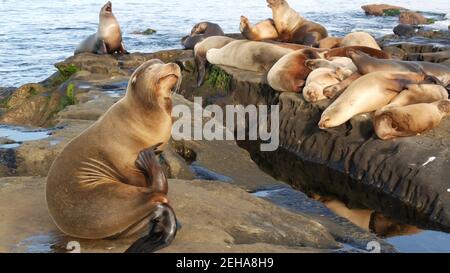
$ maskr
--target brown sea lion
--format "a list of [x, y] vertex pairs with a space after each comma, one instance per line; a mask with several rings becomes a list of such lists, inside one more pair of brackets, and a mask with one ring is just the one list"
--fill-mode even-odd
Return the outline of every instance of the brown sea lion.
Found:
[[450, 116], [450, 100], [441, 100], [433, 103], [421, 103], [398, 107], [393, 107], [386, 110], [376, 112], [374, 119], [374, 128], [377, 135], [380, 139], [386, 140], [398, 137], [402, 137], [413, 136], [421, 134], [438, 126], [443, 118]]
[[448, 86], [450, 83], [450, 68], [446, 66], [439, 64], [427, 62], [413, 61], [389, 60], [384, 60], [372, 57], [356, 49], [352, 49], [348, 51], [348, 56], [352, 59], [354, 63], [357, 67], [360, 74], [365, 74], [377, 71], [413, 72], [417, 72], [423, 70], [427, 74], [433, 76], [439, 80], [444, 86]]
[[328, 49], [336, 48], [341, 46], [341, 44], [342, 38], [336, 37], [327, 37], [319, 41], [319, 48]]
[[197, 85], [199, 88], [202, 84], [206, 73], [207, 63], [206, 54], [209, 49], [219, 49], [223, 47], [233, 41], [235, 41], [235, 39], [224, 36], [211, 36], [200, 42], [195, 45], [194, 50], [194, 57], [197, 69]]
[[150, 234], [144, 237], [144, 246], [141, 240], [138, 246], [134, 245], [135, 250], [153, 251], [170, 244], [176, 233], [176, 220], [174, 212], [168, 203], [167, 193], [168, 187], [167, 180], [159, 165], [156, 156], [158, 147], [162, 148], [168, 141], [171, 135], [172, 120], [171, 115], [171, 94], [181, 83], [181, 71], [177, 64], [165, 64], [159, 60], [153, 59], [142, 64], [131, 76], [125, 96], [111, 107], [101, 118], [77, 137], [68, 143], [53, 163], [48, 174], [46, 196], [49, 213], [59, 229], [66, 234], [75, 237], [89, 239], [98, 239], [124, 237], [135, 233], [146, 227], [150, 227]]
[[209, 22], [201, 22], [197, 24], [192, 28], [190, 35], [184, 36], [181, 40], [181, 42], [185, 49], [194, 49], [195, 45], [200, 42], [209, 37], [214, 36], [221, 36], [225, 35], [221, 27], [217, 24]]
[[268, 40], [276, 40], [278, 36], [278, 33], [275, 27], [275, 23], [272, 19], [268, 19], [260, 22], [255, 25], [251, 24], [247, 17], [241, 16], [240, 30], [242, 34], [246, 39], [255, 41]]
[[355, 74], [343, 81], [335, 85], [325, 88], [324, 93], [329, 99], [337, 96], [343, 92], [351, 83], [362, 75], [378, 71], [409, 72], [415, 72], [419, 73], [423, 71], [428, 74], [435, 77], [446, 87], [450, 82], [450, 68], [443, 65], [425, 62], [418, 62], [402, 61], [390, 59], [390, 60], [379, 58], [380, 57], [375, 58], [366, 54], [369, 52], [362, 52], [358, 49], [354, 47], [350, 47], [346, 52], [346, 55], [352, 59], [358, 70]]
[[409, 84], [418, 83], [425, 83], [428, 77], [423, 73], [401, 72], [395, 72], [383, 71], [381, 72], [374, 72], [363, 76], [355, 81], [329, 106], [325, 110], [322, 114], [319, 124], [319, 128], [324, 129], [338, 126], [346, 122], [356, 115], [376, 111], [389, 103], [401, 91]]
[[347, 69], [353, 72], [357, 72], [357, 69], [353, 62], [350, 58], [344, 57], [333, 57], [328, 60], [326, 59], [311, 59], [306, 61], [305, 64], [307, 66], [312, 70], [320, 68], [330, 68], [335, 70], [338, 68]]
[[334, 48], [325, 53], [324, 58], [329, 59], [333, 57], [349, 57], [350, 59], [350, 52], [360, 51], [373, 57], [381, 59], [390, 59], [390, 55], [387, 53], [380, 50], [369, 47], [363, 46], [347, 46], [349, 47], [344, 47]]
[[378, 111], [386, 110], [390, 108], [403, 106], [420, 103], [432, 103], [436, 101], [449, 99], [448, 98], [449, 95], [447, 90], [443, 86], [435, 84], [408, 84], [405, 90], [401, 91], [390, 103], [379, 110]]
[[277, 41], [295, 43], [313, 46], [319, 44], [319, 41], [328, 36], [327, 30], [320, 24], [307, 20], [299, 15], [299, 13], [290, 7], [286, 0], [267, 0], [268, 7], [272, 9], [273, 18], [278, 35]]
[[86, 52], [98, 54], [112, 54], [116, 52], [123, 54], [128, 53], [125, 49], [122, 39], [122, 33], [119, 24], [112, 11], [112, 4], [109, 0], [101, 9], [99, 15], [99, 24], [98, 28], [97, 33], [91, 35], [78, 45], [74, 53], [75, 55]]
[[300, 92], [305, 83], [306, 79], [311, 71], [305, 64], [305, 60], [315, 58], [320, 58], [316, 51], [312, 49], [303, 49], [288, 53], [281, 57], [272, 67], [269, 71], [267, 75], [267, 81], [270, 86], [274, 89], [281, 92]]
[[365, 32], [353, 32], [344, 36], [340, 43], [340, 47], [359, 46], [363, 46], [373, 48], [378, 50], [382, 50], [381, 49], [375, 39], [369, 34]]
[[293, 51], [293, 50], [269, 43], [244, 40], [237, 40], [229, 43], [220, 49], [211, 49], [207, 51], [207, 59], [209, 63], [217, 65], [223, 65], [245, 70], [257, 72], [266, 72], [283, 56]]

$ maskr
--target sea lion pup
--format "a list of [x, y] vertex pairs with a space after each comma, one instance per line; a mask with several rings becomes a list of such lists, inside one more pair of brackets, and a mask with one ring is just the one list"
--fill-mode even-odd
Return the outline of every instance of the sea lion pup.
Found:
[[348, 52], [348, 56], [352, 59], [354, 63], [357, 67], [360, 74], [365, 74], [377, 71], [389, 71], [408, 72], [406, 71], [416, 72], [422, 70], [427, 74], [433, 76], [439, 80], [444, 86], [448, 86], [450, 83], [450, 68], [444, 65], [434, 63], [417, 61], [384, 60], [371, 57], [363, 52], [351, 48]]
[[381, 72], [374, 72], [363, 76], [355, 81], [329, 106], [325, 110], [322, 114], [319, 124], [319, 128], [324, 129], [338, 126], [346, 122], [356, 115], [375, 111], [388, 104], [400, 91], [404, 90], [406, 85], [414, 83], [419, 83], [426, 82], [427, 77], [424, 73], [398, 72], [383, 71]]
[[318, 45], [319, 41], [328, 36], [327, 30], [320, 24], [307, 20], [299, 15], [299, 13], [290, 7], [286, 0], [267, 0], [268, 7], [272, 9], [273, 18], [278, 35], [278, 41], [296, 43], [313, 46]]
[[305, 60], [313, 58], [320, 58], [316, 51], [309, 49], [304, 49], [300, 50], [294, 51], [285, 55], [278, 60], [269, 71], [267, 75], [267, 81], [270, 86], [275, 90], [282, 92], [300, 92], [305, 83], [306, 79], [311, 71], [305, 64]]
[[342, 47], [357, 46], [363, 46], [373, 48], [378, 50], [382, 50], [381, 49], [375, 39], [369, 34], [365, 32], [353, 32], [344, 36], [340, 43], [341, 48]]
[[319, 48], [328, 49], [336, 48], [341, 46], [341, 44], [342, 38], [336, 37], [327, 37], [319, 41]]
[[331, 68], [323, 68], [325, 67], [316, 69], [309, 74], [306, 81], [305, 86], [303, 89], [303, 96], [307, 102], [316, 102], [320, 100], [327, 99], [323, 94], [323, 88], [337, 83], [342, 79], [336, 74], [336, 70]]
[[91, 35], [78, 45], [74, 53], [75, 55], [86, 52], [98, 54], [112, 54], [116, 52], [123, 54], [129, 53], [125, 49], [122, 39], [122, 33], [119, 24], [112, 11], [112, 4], [109, 0], [101, 9], [99, 15], [99, 24], [98, 28], [97, 33]]
[[376, 112], [374, 119], [374, 127], [376, 135], [381, 139], [386, 140], [398, 137], [404, 137], [418, 135], [434, 128], [438, 126], [443, 118], [450, 116], [450, 100], [441, 100], [433, 103], [422, 103], [390, 108], [386, 110]]
[[159, 60], [153, 59], [142, 64], [132, 75], [128, 84], [126, 95], [109, 109], [99, 120], [67, 144], [51, 166], [47, 180], [46, 196], [49, 213], [59, 229], [66, 234], [75, 237], [89, 239], [99, 239], [123, 237], [133, 234], [150, 225], [150, 232], [146, 239], [145, 250], [152, 251], [168, 245], [173, 239], [176, 233], [176, 218], [166, 196], [168, 189], [167, 180], [156, 159], [157, 148], [166, 144], [170, 138], [172, 125], [171, 110], [171, 94], [181, 83], [181, 71], [177, 64], [165, 64]]
[[260, 22], [255, 25], [251, 24], [247, 17], [241, 15], [240, 29], [241, 33], [246, 39], [255, 41], [268, 40], [276, 40], [278, 37], [278, 33], [275, 27], [275, 23], [272, 19], [268, 19]]
[[214, 36], [221, 36], [225, 35], [221, 27], [217, 24], [209, 22], [201, 22], [197, 24], [192, 28], [190, 35], [184, 36], [181, 40], [181, 42], [185, 49], [194, 49], [195, 45], [200, 42], [209, 37]]
[[217, 65], [223, 65], [245, 70], [257, 72], [266, 72], [283, 56], [293, 51], [293, 50], [281, 47], [275, 44], [244, 40], [237, 40], [229, 43], [220, 49], [211, 49], [207, 51], [207, 59], [209, 63]]
[[208, 63], [206, 58], [206, 54], [209, 49], [219, 49], [223, 47], [229, 43], [236, 40], [225, 36], [211, 36], [200, 42], [195, 45], [194, 50], [194, 57], [197, 69], [197, 87], [200, 87], [202, 85], [206, 72], [207, 65]]

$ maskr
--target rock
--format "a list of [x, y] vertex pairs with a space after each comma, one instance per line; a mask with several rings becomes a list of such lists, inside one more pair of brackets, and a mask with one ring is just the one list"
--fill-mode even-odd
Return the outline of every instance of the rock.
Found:
[[424, 61], [436, 63], [441, 63], [446, 61], [450, 59], [450, 49], [448, 50], [435, 52], [419, 53], [412, 53], [407, 55], [406, 59], [412, 61]]
[[404, 24], [402, 23], [398, 25], [393, 29], [394, 34], [401, 36], [411, 36], [415, 35], [416, 31], [416, 30], [413, 25], [408, 24]]
[[[173, 243], [160, 252], [309, 252], [332, 251], [340, 246], [322, 225], [300, 214], [296, 214], [253, 196], [234, 186], [206, 181], [169, 180], [169, 197], [181, 223], [182, 227]], [[123, 252], [138, 236], [115, 240], [81, 240], [61, 234], [53, 223], [48, 214], [45, 201], [45, 178], [35, 177], [13, 177], [9, 178], [0, 178], [0, 211], [3, 223], [0, 227], [0, 252], [66, 252], [67, 242], [78, 241], [81, 247], [81, 252]]]
[[[389, 16], [392, 13], [394, 13], [391, 15], [399, 15], [400, 11], [404, 11], [408, 10], [402, 7], [384, 4], [372, 4], [368, 5], [365, 5], [361, 7], [367, 15], [381, 16], [386, 15], [387, 12]], [[388, 11], [396, 11], [391, 13]]]
[[151, 35], [157, 32], [156, 30], [149, 28], [145, 29], [147, 30], [141, 31], [133, 31], [132, 34], [141, 35]]
[[[195, 178], [195, 174], [187, 163], [186, 160], [177, 153], [172, 146], [167, 146], [162, 155], [163, 161], [168, 167], [168, 177], [173, 178], [180, 179], [191, 180]], [[173, 145], [175, 144], [170, 144]]]
[[19, 88], [9, 97], [6, 105], [7, 110], [0, 118], [0, 122], [10, 124], [19, 124], [33, 126], [45, 126], [51, 118], [60, 110], [69, 104], [67, 97], [59, 92], [52, 92], [38, 84], [28, 84]]
[[422, 24], [426, 24], [428, 23], [428, 19], [421, 14], [416, 12], [406, 11], [400, 13], [399, 20], [400, 24], [418, 25]]

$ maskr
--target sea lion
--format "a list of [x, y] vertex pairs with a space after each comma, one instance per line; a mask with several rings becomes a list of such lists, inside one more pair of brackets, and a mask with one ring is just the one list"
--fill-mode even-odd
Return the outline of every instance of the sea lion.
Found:
[[304, 64], [312, 70], [314, 70], [320, 68], [330, 68], [335, 70], [338, 68], [347, 69], [353, 72], [357, 72], [357, 69], [353, 62], [350, 58], [344, 57], [333, 57], [328, 60], [326, 59], [314, 59], [306, 60]]
[[324, 54], [324, 58], [329, 59], [333, 57], [349, 57], [350, 59], [350, 52], [359, 51], [369, 55], [370, 56], [380, 59], [390, 59], [390, 55], [387, 53], [383, 51], [374, 48], [363, 46], [348, 46], [346, 47], [342, 47], [334, 48], [329, 50]]
[[320, 24], [307, 20], [299, 15], [299, 13], [290, 7], [286, 0], [267, 0], [268, 7], [272, 9], [273, 19], [278, 35], [277, 41], [287, 42], [313, 46], [318, 45], [319, 41], [328, 36], [327, 30]]
[[86, 52], [98, 54], [112, 54], [116, 52], [123, 54], [128, 53], [125, 49], [122, 39], [122, 33], [119, 24], [112, 11], [112, 4], [109, 0], [101, 9], [99, 15], [99, 24], [98, 28], [97, 33], [91, 35], [78, 45], [74, 53], [75, 55]]
[[267, 81], [270, 86], [274, 89], [281, 92], [300, 92], [305, 83], [306, 78], [307, 78], [311, 71], [305, 64], [305, 60], [313, 58], [320, 58], [316, 51], [309, 49], [304, 49], [295, 51], [286, 54], [277, 61], [269, 71], [267, 75]]
[[209, 63], [217, 65], [223, 65], [245, 70], [257, 72], [266, 72], [283, 56], [293, 51], [293, 50], [269, 43], [244, 40], [237, 40], [229, 43], [220, 49], [211, 49], [207, 51], [207, 59]]
[[341, 79], [336, 73], [336, 69], [326, 68], [318, 68], [311, 72], [308, 76], [305, 85], [303, 89], [303, 96], [306, 101], [311, 102], [316, 102], [320, 100], [327, 99], [323, 94], [323, 88], [338, 83]]
[[381, 49], [375, 39], [369, 34], [365, 32], [353, 32], [344, 36], [340, 43], [341, 48], [342, 47], [357, 46], [363, 46], [373, 48], [378, 50], [382, 50]]
[[197, 69], [197, 85], [199, 88], [202, 84], [206, 73], [206, 68], [208, 63], [206, 58], [206, 54], [209, 49], [219, 49], [223, 47], [233, 41], [235, 41], [235, 39], [224, 36], [211, 36], [196, 44], [194, 48], [194, 57]]
[[363, 76], [355, 81], [329, 106], [325, 110], [322, 114], [319, 124], [319, 128], [324, 129], [338, 126], [346, 122], [356, 115], [375, 111], [388, 104], [400, 91], [404, 90], [406, 85], [414, 83], [425, 83], [428, 77], [423, 73], [401, 72], [395, 72], [383, 71], [381, 72], [374, 72]]
[[413, 104], [424, 103], [432, 103], [436, 101], [448, 99], [449, 94], [447, 90], [443, 86], [435, 84], [408, 84], [405, 90], [401, 91], [390, 103], [379, 110], [378, 111], [386, 110], [390, 108], [404, 106]]
[[341, 46], [341, 44], [342, 38], [336, 37], [327, 37], [319, 41], [319, 48], [328, 49], [336, 48]]
[[167, 180], [156, 158], [157, 148], [162, 148], [168, 141], [171, 135], [172, 120], [171, 115], [171, 94], [181, 83], [181, 71], [177, 64], [165, 64], [159, 60], [153, 59], [142, 64], [132, 75], [128, 84], [126, 95], [116, 103], [97, 121], [77, 137], [68, 143], [53, 163], [50, 169], [47, 180], [46, 196], [49, 213], [59, 229], [66, 234], [75, 237], [89, 239], [98, 239], [124, 237], [133, 234], [150, 225], [150, 233], [145, 238], [147, 245], [142, 247], [149, 251], [156, 250], [169, 244], [176, 234], [176, 218], [166, 196], [168, 189]]
[[388, 60], [372, 57], [365, 53], [360, 51], [356, 48], [349, 48], [346, 53], [352, 60], [358, 69], [358, 72], [345, 80], [335, 85], [325, 88], [324, 93], [329, 99], [337, 96], [343, 92], [351, 83], [362, 75], [378, 71], [407, 72], [415, 72], [419, 73], [423, 71], [439, 80], [444, 86], [448, 86], [450, 83], [450, 68], [440, 64], [425, 62], [417, 62], [393, 60], [392, 59]]
[[433, 76], [439, 80], [444, 86], [448, 86], [450, 83], [450, 68], [446, 66], [439, 64], [427, 62], [415, 61], [388, 60], [384, 60], [372, 57], [360, 51], [353, 49], [348, 50], [348, 56], [352, 59], [354, 63], [357, 67], [360, 74], [365, 74], [377, 71], [407, 72], [418, 72], [422, 70], [427, 74]]
[[374, 127], [376, 135], [381, 139], [386, 140], [398, 137], [404, 137], [418, 135], [434, 128], [438, 126], [443, 118], [450, 116], [450, 100], [441, 100], [433, 103], [421, 103], [398, 107], [393, 107], [383, 111], [376, 111], [374, 119]]
[[255, 41], [268, 40], [276, 40], [278, 36], [278, 33], [275, 27], [275, 22], [271, 19], [269, 19], [262, 21], [255, 25], [251, 24], [247, 17], [241, 15], [240, 29], [241, 33], [246, 39]]
[[214, 36], [221, 36], [225, 35], [221, 27], [217, 24], [209, 22], [201, 22], [197, 24], [192, 28], [190, 35], [184, 36], [181, 40], [181, 42], [185, 49], [194, 49], [195, 45], [200, 42], [209, 37]]

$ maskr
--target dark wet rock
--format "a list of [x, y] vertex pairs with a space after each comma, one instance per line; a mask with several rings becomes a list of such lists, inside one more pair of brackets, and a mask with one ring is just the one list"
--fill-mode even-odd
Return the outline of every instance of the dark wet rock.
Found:
[[[450, 32], [446, 31], [437, 31], [405, 25], [398, 25], [393, 31], [397, 33], [393, 35], [387, 35], [379, 39], [378, 42], [384, 50], [390, 53], [395, 58], [406, 60], [414, 60], [427, 61], [439, 63], [445, 62], [448, 58], [448, 52], [450, 49]], [[415, 29], [414, 34], [408, 36], [408, 32], [413, 30], [411, 29]]]
[[141, 35], [151, 35], [157, 32], [157, 31], [151, 28], [147, 28], [146, 30], [142, 31], [133, 31], [132, 34]]
[[408, 54], [407, 59], [406, 57], [407, 60], [416, 61], [424, 61], [438, 63], [442, 63], [448, 61], [450, 58], [450, 48], [449, 50], [434, 52], [420, 53], [416, 53]]
[[398, 24], [393, 30], [394, 34], [400, 36], [411, 36], [415, 35], [416, 31], [416, 29], [414, 26], [406, 24]]
[[402, 11], [406, 11], [407, 9], [397, 6], [385, 4], [368, 4], [370, 5], [365, 5], [361, 7], [367, 15], [382, 16], [390, 16], [392, 13], [392, 16], [399, 15], [401, 10]]
[[422, 24], [426, 24], [429, 22], [427, 18], [421, 14], [417, 12], [406, 11], [402, 11], [399, 16], [399, 20], [400, 24], [418, 25]]

